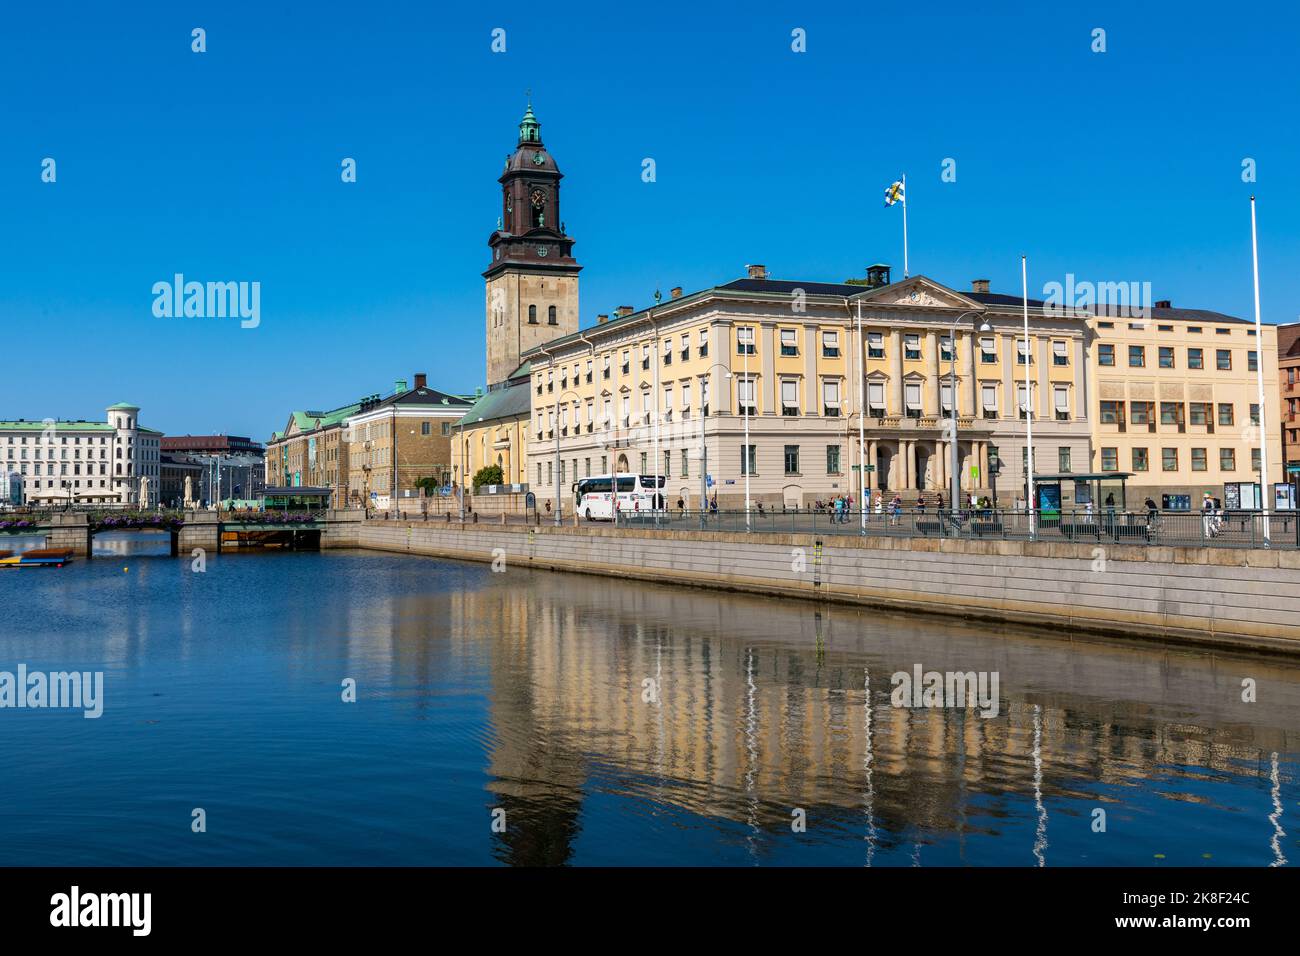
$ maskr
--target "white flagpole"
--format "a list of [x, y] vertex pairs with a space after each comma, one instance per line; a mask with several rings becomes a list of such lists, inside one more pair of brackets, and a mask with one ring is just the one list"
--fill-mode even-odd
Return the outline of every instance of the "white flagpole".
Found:
[[1257, 378], [1259, 409], [1259, 435], [1261, 468], [1260, 479], [1261, 506], [1263, 511], [1263, 539], [1265, 548], [1271, 547], [1269, 510], [1269, 473], [1267, 451], [1267, 418], [1263, 372], [1265, 358], [1261, 322], [1255, 198], [1252, 194], [1250, 201], [1251, 205], [1252, 244]]
[[861, 324], [861, 300], [857, 304], [857, 333], [856, 358], [854, 367], [858, 377], [859, 425], [860, 533], [866, 534], [866, 513], [867, 499], [865, 494], [866, 490], [864, 415], [865, 415], [864, 388], [865, 367], [862, 367], [865, 355]]
[[906, 176], [904, 172], [901, 177], [903, 197], [903, 222], [904, 244], [904, 276], [905, 280], [909, 276], [908, 251], [907, 214], [907, 201]]
[[1031, 362], [1032, 354], [1029, 337], [1027, 293], [1027, 270], [1026, 257], [1022, 255], [1022, 286], [1025, 360], [1026, 408], [1026, 457], [1029, 527], [1031, 540], [1036, 540], [1037, 524], [1035, 506], [1034, 466], [1032, 440], [1033, 400]]

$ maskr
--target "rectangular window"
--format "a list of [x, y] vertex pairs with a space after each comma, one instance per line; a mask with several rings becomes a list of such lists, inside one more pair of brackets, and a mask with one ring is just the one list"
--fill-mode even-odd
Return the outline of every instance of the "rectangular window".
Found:
[[1069, 390], [1067, 386], [1061, 386], [1054, 386], [1054, 407], [1055, 419], [1059, 421], [1068, 421], [1070, 417], [1069, 410]]
[[997, 358], [995, 340], [993, 337], [982, 337], [979, 342], [980, 347], [981, 361], [982, 364], [996, 364]]
[[1193, 472], [1202, 472], [1207, 471], [1207, 452], [1205, 448], [1191, 448], [1191, 468]]
[[757, 411], [754, 399], [755, 390], [754, 385], [754, 379], [741, 377], [737, 379], [738, 408], [738, 414], [756, 415]]
[[1053, 360], [1054, 366], [1068, 366], [1068, 358], [1067, 343], [1063, 341], [1056, 341], [1052, 342]]
[[1235, 453], [1235, 449], [1231, 448], [1220, 448], [1220, 471], [1234, 471], [1236, 463]]
[[885, 392], [884, 383], [873, 382], [868, 384], [868, 399], [869, 413], [873, 416], [879, 418], [884, 416], [886, 412]]
[[1216, 366], [1218, 370], [1231, 370], [1232, 366], [1231, 357], [1231, 350], [1227, 349], [1218, 349], [1216, 352]]
[[1248, 351], [1248, 370], [1253, 372], [1258, 370], [1258, 353], [1255, 351]]
[[1260, 423], [1260, 406], [1256, 403], [1251, 403], [1249, 407], [1249, 416], [1250, 424], [1257, 427]]
[[1178, 471], [1178, 448], [1162, 448], [1162, 470], [1165, 472], [1174, 472]]
[[1017, 364], [1023, 365], [1026, 364], [1032, 364], [1032, 360], [1029, 352], [1030, 344], [1026, 342], [1024, 338], [1017, 338], [1016, 342]]
[[780, 355], [790, 357], [798, 355], [797, 340], [797, 331], [792, 329], [782, 329], [780, 332]]
[[1187, 356], [1187, 369], [1200, 370], [1204, 368], [1203, 348], [1189, 348]]
[[431, 435], [432, 422], [424, 421], [421, 424], [421, 436], [426, 437]]
[[754, 329], [751, 327], [737, 327], [737, 354], [745, 355], [746, 354], [751, 355], [755, 354], [754, 336]]
[[1103, 424], [1120, 424], [1123, 420], [1123, 403], [1116, 401], [1112, 401], [1104, 400], [1100, 402], [1100, 422]]
[[867, 334], [868, 346], [868, 357], [877, 359], [885, 357], [885, 353], [883, 343], [883, 333], [875, 332], [870, 332]]
[[1135, 401], [1130, 404], [1130, 422], [1135, 425], [1150, 425], [1153, 420], [1153, 403], [1142, 401]]
[[1028, 417], [1029, 411], [1029, 402], [1027, 385], [1020, 384], [1016, 386], [1017, 400], [1017, 407], [1019, 416], [1022, 420]]
[[1113, 447], [1102, 447], [1100, 450], [1101, 470], [1105, 472], [1111, 472], [1118, 471], [1118, 455], [1117, 448]]
[[1159, 367], [1163, 369], [1171, 369], [1175, 367], [1174, 356], [1174, 349], [1171, 347], [1159, 347], [1158, 354], [1158, 359]]
[[1145, 472], [1149, 470], [1148, 450], [1144, 447], [1136, 447], [1132, 449], [1132, 458], [1131, 463], [1133, 472]]
[[940, 358], [942, 362], [952, 362], [952, 337], [946, 334], [941, 336], [939, 340]]
[[981, 386], [981, 401], [983, 416], [986, 419], [994, 419], [998, 416], [997, 393], [997, 389], [996, 385], [986, 384]]
[[1098, 362], [1100, 366], [1107, 367], [1113, 367], [1115, 363], [1114, 344], [1100, 344], [1098, 347]]
[[680, 478], [688, 478], [689, 476], [688, 451], [685, 449], [681, 449], [680, 454]]
[[640, 470], [641, 474], [648, 474], [649, 471], [648, 466], [648, 452], [640, 452]]
[[952, 412], [952, 388], [951, 384], [943, 383], [940, 388], [940, 404], [943, 414], [951, 416]]
[[919, 360], [921, 358], [920, 343], [920, 336], [917, 334], [906, 334], [904, 337], [904, 345], [905, 359], [911, 361]]
[[1061, 473], [1067, 473], [1071, 472], [1071, 449], [1068, 447], [1058, 447], [1058, 471]]
[[838, 336], [838, 332], [832, 331], [822, 332], [822, 355], [826, 358], [838, 358], [840, 354]]
[[823, 394], [823, 414], [829, 417], [838, 417], [840, 413], [840, 383], [838, 379], [823, 380], [822, 388]]
[[1130, 345], [1128, 351], [1128, 363], [1130, 367], [1145, 367], [1145, 346]]
[[793, 379], [783, 379], [781, 383], [782, 416], [798, 416], [799, 410], [798, 381]]
[[672, 344], [671, 339], [668, 339], [663, 342], [662, 353], [664, 365], [671, 365], [673, 357]]
[[449, 437], [451, 434], [451, 427], [452, 427], [450, 422], [443, 422], [441, 425], [441, 434], [445, 437]]
[[1208, 403], [1195, 402], [1189, 404], [1189, 423], [1194, 426], [1204, 426], [1208, 424], [1209, 412], [1210, 407]]
[[1252, 471], [1259, 472], [1261, 469], [1261, 453], [1258, 447], [1251, 448], [1251, 467]]
[[904, 387], [905, 407], [906, 416], [910, 418], [920, 418], [922, 409], [921, 386], [919, 383], [906, 383]]
[[784, 466], [786, 475], [795, 475], [799, 474], [799, 445], [784, 445]]
[[756, 445], [741, 445], [741, 460], [740, 471], [742, 476], [756, 474]]
[[1232, 426], [1234, 423], [1234, 406], [1230, 403], [1220, 403], [1218, 406], [1218, 424], [1221, 426]]
[[1160, 402], [1160, 421], [1162, 425], [1167, 425], [1180, 426], [1184, 424], [1184, 407], [1182, 403], [1178, 402]]
[[828, 475], [840, 475], [840, 461], [841, 445], [828, 445], [826, 448], [826, 471]]
[[691, 384], [688, 380], [681, 383], [681, 406], [684, 412], [691, 408]]

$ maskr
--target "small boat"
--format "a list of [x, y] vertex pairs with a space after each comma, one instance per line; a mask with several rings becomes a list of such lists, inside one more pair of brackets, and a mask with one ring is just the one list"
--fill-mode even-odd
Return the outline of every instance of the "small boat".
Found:
[[11, 551], [0, 550], [0, 568], [19, 567], [37, 567], [46, 566], [61, 567], [72, 561], [74, 552], [70, 549], [33, 549], [16, 555]]

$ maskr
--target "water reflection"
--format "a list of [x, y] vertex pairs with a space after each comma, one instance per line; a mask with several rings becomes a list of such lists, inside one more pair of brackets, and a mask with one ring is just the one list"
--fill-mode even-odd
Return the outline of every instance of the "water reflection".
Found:
[[[1300, 748], [1300, 667], [1280, 660], [1115, 644], [885, 615], [873, 611], [581, 576], [359, 552], [212, 556], [199, 574], [188, 559], [85, 560], [59, 570], [0, 575], [0, 662], [106, 669], [109, 676], [105, 719], [68, 721], [36, 712], [0, 717], [0, 775], [15, 798], [0, 805], [0, 843], [24, 863], [338, 863], [1003, 865], [1194, 864], [1286, 865], [1296, 841], [1285, 811], [1297, 804], [1296, 755]], [[919, 664], [927, 670], [998, 672], [1001, 699], [994, 719], [963, 709], [896, 708], [890, 676]], [[237, 840], [174, 840], [158, 821], [200, 795]], [[339, 682], [355, 677], [361, 702], [339, 704]], [[1242, 703], [1240, 682], [1248, 676], [1262, 689], [1257, 703]], [[1106, 810], [1107, 832], [1091, 830], [1096, 808]], [[807, 832], [792, 830], [793, 811], [806, 812]], [[490, 827], [493, 810], [505, 810], [505, 832]], [[122, 535], [120, 547], [147, 546], [141, 535]]]
[[[499, 858], [516, 864], [571, 861], [585, 802], [610, 793], [625, 801], [630, 817], [688, 815], [710, 822], [722, 847], [735, 843], [751, 863], [798, 859], [798, 842], [789, 833], [792, 808], [808, 811], [807, 846], [863, 841], [868, 866], [881, 851], [891, 863], [1049, 863], [1049, 817], [1057, 815], [1059, 862], [1149, 862], [1163, 854], [1194, 859], [1217, 840], [1206, 821], [1226, 822], [1255, 848], [1215, 846], [1214, 859], [1261, 863], [1272, 830], [1271, 858], [1282, 862], [1282, 789], [1293, 790], [1300, 710], [1300, 673], [1287, 663], [1102, 644], [928, 622], [861, 611], [519, 570], [448, 598], [408, 597], [394, 617], [405, 622], [436, 616], [448, 633], [470, 637], [492, 676], [489, 789], [523, 826], [500, 839]], [[997, 719], [955, 709], [899, 709], [890, 705], [888, 675], [918, 663], [938, 671], [999, 671], [1003, 698]], [[1092, 834], [1090, 809], [1101, 804], [1126, 826], [1118, 837]], [[1242, 704], [1239, 679], [1247, 674], [1271, 686], [1268, 703]], [[1202, 813], [1161, 820], [1166, 803], [1200, 808]]]

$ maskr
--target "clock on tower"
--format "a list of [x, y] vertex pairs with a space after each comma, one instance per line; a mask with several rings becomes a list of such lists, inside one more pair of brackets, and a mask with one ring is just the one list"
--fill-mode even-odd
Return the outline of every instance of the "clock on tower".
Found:
[[486, 282], [487, 338], [487, 378], [490, 385], [507, 379], [520, 363], [520, 356], [539, 345], [578, 330], [578, 274], [582, 268], [572, 256], [573, 239], [563, 233], [560, 216], [560, 182], [563, 177], [551, 153], [542, 142], [539, 123], [530, 104], [519, 126], [519, 136], [515, 151], [507, 157], [504, 171], [498, 179], [502, 189], [500, 227], [490, 236], [491, 264], [483, 274]]

